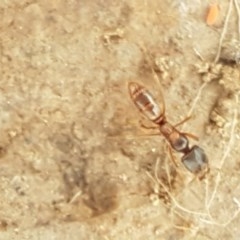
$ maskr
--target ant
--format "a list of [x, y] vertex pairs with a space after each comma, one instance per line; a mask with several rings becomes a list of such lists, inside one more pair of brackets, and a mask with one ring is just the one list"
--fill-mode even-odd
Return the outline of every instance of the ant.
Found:
[[[193, 135], [188, 133], [184, 133], [177, 130], [176, 127], [187, 121], [190, 117], [185, 119], [173, 127], [167, 120], [165, 114], [165, 108], [164, 99], [162, 96], [162, 109], [158, 106], [155, 100], [148, 90], [137, 82], [129, 82], [128, 87], [131, 98], [133, 102], [141, 113], [151, 121], [157, 125], [156, 127], [150, 127], [142, 126], [148, 128], [159, 128], [160, 132], [167, 140], [171, 146], [170, 151], [174, 150], [183, 154], [181, 160], [183, 164], [190, 172], [194, 174], [203, 176], [209, 171], [208, 164], [208, 159], [203, 149], [196, 145], [190, 148], [189, 145], [188, 137], [193, 137], [191, 138], [198, 139]], [[172, 152], [170, 152], [172, 157], [173, 157]]]

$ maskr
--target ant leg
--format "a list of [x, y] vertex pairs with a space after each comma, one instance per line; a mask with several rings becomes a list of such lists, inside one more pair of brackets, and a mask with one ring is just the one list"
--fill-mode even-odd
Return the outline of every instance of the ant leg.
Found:
[[149, 129], [156, 129], [159, 127], [157, 126], [148, 126], [144, 124], [142, 120], [139, 120], [140, 125], [142, 128]]
[[139, 133], [132, 135], [133, 134], [129, 134], [131, 135], [125, 134], [114, 136], [106, 136], [107, 139], [131, 139], [144, 138], [148, 138], [150, 136], [160, 136], [161, 134], [160, 132], [156, 132], [154, 133], [140, 133], [139, 135]]
[[173, 126], [175, 127], [175, 128], [181, 125], [190, 119], [192, 116], [189, 116], [187, 117], [180, 122]]
[[[190, 133], [184, 132], [181, 133], [197, 141], [200, 139], [195, 135]], [[173, 126], [175, 127], [179, 127], [177, 126], [181, 125], [190, 119], [192, 116], [189, 116], [187, 117], [180, 122], [175, 125]]]
[[176, 168], [177, 166], [178, 168], [178, 165], [175, 160], [175, 157], [174, 157], [172, 149], [170, 145], [169, 144], [167, 145], [170, 156], [172, 161]]
[[145, 138], [149, 137], [150, 136], [160, 136], [161, 134], [161, 133], [158, 126], [149, 126], [145, 125], [142, 121], [142, 119], [140, 120], [139, 121], [141, 127], [149, 130], [150, 129], [154, 129], [159, 131], [155, 132], [147, 133], [142, 132], [139, 134], [140, 133], [134, 134], [129, 134], [131, 135], [125, 134], [123, 134], [115, 136], [106, 136], [107, 139], [120, 139], [118, 138], [128, 139]]
[[197, 141], [200, 139], [195, 135], [190, 133], [183, 132], [182, 134], [187, 136]]

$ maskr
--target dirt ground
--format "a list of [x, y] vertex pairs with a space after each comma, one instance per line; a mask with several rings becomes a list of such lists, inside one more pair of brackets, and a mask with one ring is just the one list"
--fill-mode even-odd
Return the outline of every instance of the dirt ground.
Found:
[[[240, 43], [237, 1], [219, 1], [219, 13], [212, 26], [205, 24], [210, 1], [172, 0], [159, 1], [73, 0], [32, 1], [2, 0], [0, 4], [0, 51], [1, 57], [0, 80], [0, 113], [0, 240], [30, 239], [34, 240], [57, 239], [95, 239], [111, 240], [132, 239], [184, 240], [191, 239], [203, 240], [240, 239], [240, 147], [239, 99], [240, 83]], [[148, 125], [152, 124], [140, 114], [132, 102], [127, 87], [128, 81], [135, 81], [145, 86], [159, 101], [162, 107], [161, 91], [165, 99], [167, 120], [174, 125], [189, 115], [193, 117], [178, 129], [197, 135], [200, 141], [190, 140], [191, 146], [196, 144], [202, 147], [208, 155], [210, 172], [200, 181], [181, 164], [181, 154], [174, 154], [178, 167], [174, 165], [167, 150], [166, 140], [161, 136], [152, 136], [152, 130], [141, 129], [140, 120]], [[224, 28], [226, 32], [223, 39], [221, 54], [217, 56], [219, 44]], [[227, 24], [225, 20], [230, 4], [231, 10]]]

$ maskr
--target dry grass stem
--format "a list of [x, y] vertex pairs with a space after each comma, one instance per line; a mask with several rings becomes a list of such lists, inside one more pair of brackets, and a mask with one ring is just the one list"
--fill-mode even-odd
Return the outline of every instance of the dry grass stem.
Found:
[[164, 183], [159, 179], [158, 175], [157, 170], [159, 167], [159, 157], [156, 162], [155, 169], [155, 180], [148, 171], [146, 173], [152, 180], [163, 188], [163, 189], [168, 195], [171, 199], [173, 203], [174, 203], [176, 207], [184, 212], [186, 212], [190, 214], [203, 216], [207, 215], [206, 213], [193, 211], [186, 208], [182, 206], [170, 192]]
[[[225, 150], [223, 156], [220, 161], [220, 165], [219, 170], [221, 170], [224, 164], [226, 159], [230, 152], [232, 148], [232, 146], [234, 142], [235, 136], [234, 138], [235, 129], [237, 124], [237, 120], [238, 112], [236, 108], [235, 108], [233, 112], [233, 116], [231, 128], [230, 133], [230, 138]], [[215, 197], [219, 184], [219, 183], [221, 179], [221, 171], [218, 171], [215, 183], [215, 186], [211, 197], [207, 205], [207, 209], [209, 209]], [[236, 101], [238, 106], [238, 96], [236, 96]]]
[[75, 194], [74, 195], [69, 202], [71, 204], [75, 202], [82, 194], [82, 191], [81, 190], [79, 191]]
[[238, 18], [238, 39], [240, 42], [240, 9], [239, 5], [238, 0], [234, 0], [235, 7], [237, 12]]
[[205, 61], [205, 60], [200, 53], [196, 48], [193, 48], [193, 50], [196, 55], [201, 61]]
[[227, 30], [227, 28], [228, 24], [232, 9], [233, 1], [234, 0], [230, 0], [228, 11], [225, 19], [223, 29], [220, 37], [219, 42], [217, 53], [215, 58], [214, 63], [217, 63], [219, 59], [220, 55], [223, 42], [224, 37]]
[[[222, 223], [215, 221], [211, 214], [210, 209], [213, 203], [217, 193], [220, 181], [221, 181], [221, 170], [224, 164], [227, 157], [228, 157], [234, 143], [235, 136], [234, 138], [235, 131], [237, 124], [237, 122], [238, 112], [236, 107], [233, 111], [232, 124], [231, 123], [230, 137], [222, 158], [221, 157], [219, 170], [216, 177], [216, 179], [214, 189], [210, 199], [206, 204], [206, 210], [210, 219], [211, 220], [203, 219], [200, 220], [204, 222], [212, 225], [216, 225], [224, 227], [231, 223], [238, 215], [240, 213], [240, 209], [238, 205], [238, 210], [234, 213], [232, 217], [226, 221]], [[208, 183], [206, 180], [206, 201], [208, 197]], [[237, 106], [239, 102], [238, 95], [236, 95], [236, 100]], [[233, 197], [233, 202], [238, 203], [237, 199]]]
[[199, 89], [197, 94], [193, 102], [192, 106], [189, 111], [187, 115], [190, 116], [192, 115], [195, 108], [197, 104], [197, 103], [199, 100], [201, 96], [203, 89], [207, 86], [207, 82], [204, 82]]

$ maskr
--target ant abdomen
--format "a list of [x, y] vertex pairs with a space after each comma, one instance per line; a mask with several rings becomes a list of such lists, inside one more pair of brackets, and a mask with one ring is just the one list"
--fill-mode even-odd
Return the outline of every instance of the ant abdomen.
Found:
[[208, 159], [203, 149], [196, 145], [192, 147], [189, 152], [182, 157], [182, 162], [187, 169], [191, 172], [195, 174], [196, 174], [208, 168]]

